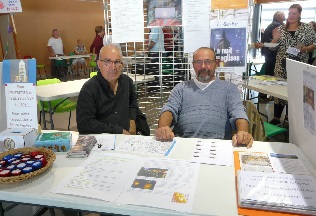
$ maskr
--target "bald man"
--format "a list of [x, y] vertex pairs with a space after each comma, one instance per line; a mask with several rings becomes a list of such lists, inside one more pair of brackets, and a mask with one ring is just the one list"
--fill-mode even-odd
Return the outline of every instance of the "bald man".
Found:
[[134, 89], [133, 81], [129, 76], [122, 74], [123, 63], [121, 50], [116, 46], [111, 44], [101, 48], [99, 58], [97, 64], [100, 71], [93, 77], [84, 84], [79, 94], [76, 114], [77, 112], [77, 126], [79, 133], [86, 134], [108, 133], [117, 134], [136, 134], [136, 119], [138, 107], [137, 96]]

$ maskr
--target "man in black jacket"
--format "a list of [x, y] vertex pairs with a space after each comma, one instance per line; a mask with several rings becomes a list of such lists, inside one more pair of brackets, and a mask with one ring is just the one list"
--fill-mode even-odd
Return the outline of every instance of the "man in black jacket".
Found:
[[[273, 35], [272, 37], [272, 32], [273, 30], [281, 25], [283, 25], [284, 19], [285, 21], [285, 16], [284, 12], [280, 11], [278, 11], [274, 14], [272, 23], [268, 25], [263, 34], [263, 38], [261, 40], [262, 43], [269, 43], [272, 41]], [[276, 58], [276, 51], [273, 51], [268, 48], [263, 46], [262, 49], [262, 55], [265, 56], [265, 75], [269, 75], [274, 76], [274, 70]]]
[[84, 84], [79, 94], [77, 108], [76, 112], [77, 116], [77, 126], [79, 133], [88, 134], [98, 133], [129, 134], [136, 134], [136, 119], [138, 112], [138, 107], [137, 96], [133, 85], [133, 81], [129, 76], [122, 74], [122, 70], [123, 66], [121, 50], [116, 45], [106, 45], [101, 49], [99, 59], [97, 62], [98, 67], [100, 70], [97, 75], [93, 77]]

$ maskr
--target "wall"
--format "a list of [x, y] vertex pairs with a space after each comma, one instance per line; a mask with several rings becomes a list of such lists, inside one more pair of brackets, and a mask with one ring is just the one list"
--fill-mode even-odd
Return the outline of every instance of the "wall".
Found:
[[77, 39], [81, 38], [88, 50], [95, 36], [94, 28], [98, 25], [104, 26], [103, 3], [88, 2], [84, 2], [77, 0], [56, 0], [52, 1], [44, 0], [21, 0], [23, 12], [21, 13], [15, 13], [14, 18], [17, 31], [17, 42], [20, 58], [29, 55], [37, 59], [37, 63], [47, 65], [46, 69], [50, 71], [50, 62], [47, 47], [48, 39], [51, 37], [52, 29], [57, 28], [63, 41], [64, 46], [67, 53], [73, 51], [76, 44]]

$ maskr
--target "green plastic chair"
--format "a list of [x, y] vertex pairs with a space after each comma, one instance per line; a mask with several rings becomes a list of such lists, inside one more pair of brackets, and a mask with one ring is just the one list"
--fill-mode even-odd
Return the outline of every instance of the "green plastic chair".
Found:
[[245, 107], [246, 107], [246, 111], [249, 121], [249, 131], [247, 131], [253, 135], [254, 140], [259, 141], [267, 141], [274, 136], [281, 134], [285, 135], [285, 142], [287, 142], [287, 129], [285, 128], [274, 125], [267, 122], [263, 122], [261, 115], [252, 101], [248, 100], [243, 102]]
[[92, 78], [92, 77], [97, 75], [97, 72], [90, 72], [90, 78]]
[[173, 70], [172, 66], [173, 66], [169, 61], [167, 58], [163, 58], [162, 61], [162, 74], [173, 74]]
[[[68, 98], [60, 98], [62, 99], [58, 99], [50, 101], [52, 109], [52, 115], [55, 113], [61, 113], [70, 112], [68, 126], [68, 130], [70, 130], [71, 111], [72, 111], [76, 110], [77, 104], [77, 102], [70, 101]], [[60, 83], [61, 82], [59, 79], [55, 78], [51, 79], [37, 80], [37, 86]], [[44, 101], [43, 104], [43, 108], [40, 102], [39, 100], [38, 104], [38, 107], [40, 111], [40, 114], [39, 123], [41, 123], [41, 115], [43, 111], [44, 110], [44, 114], [49, 113], [49, 103], [48, 101]], [[51, 123], [52, 126], [53, 124], [53, 122], [49, 122]]]
[[92, 68], [94, 70], [97, 66], [96, 58], [96, 54], [92, 54], [91, 57], [90, 64], [90, 68]]
[[264, 127], [266, 138], [267, 140], [274, 136], [281, 134], [284, 134], [286, 142], [287, 140], [287, 129], [285, 128], [274, 125], [267, 122], [264, 122]]

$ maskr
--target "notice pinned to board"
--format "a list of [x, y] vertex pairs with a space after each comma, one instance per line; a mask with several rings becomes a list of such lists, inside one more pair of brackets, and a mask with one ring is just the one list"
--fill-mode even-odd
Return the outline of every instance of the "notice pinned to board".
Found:
[[20, 0], [1, 0], [0, 3], [0, 13], [7, 13], [22, 12], [22, 9]]
[[3, 63], [3, 83], [2, 83], [5, 87], [5, 99], [7, 118], [7, 128], [37, 128], [38, 125], [37, 120], [37, 115], [36, 84], [36, 59], [11, 59], [9, 60], [4, 60]]
[[37, 128], [38, 123], [37, 122], [37, 115], [36, 86], [31, 83], [9, 83], [5, 85], [6, 106], [7, 116], [7, 128]]

